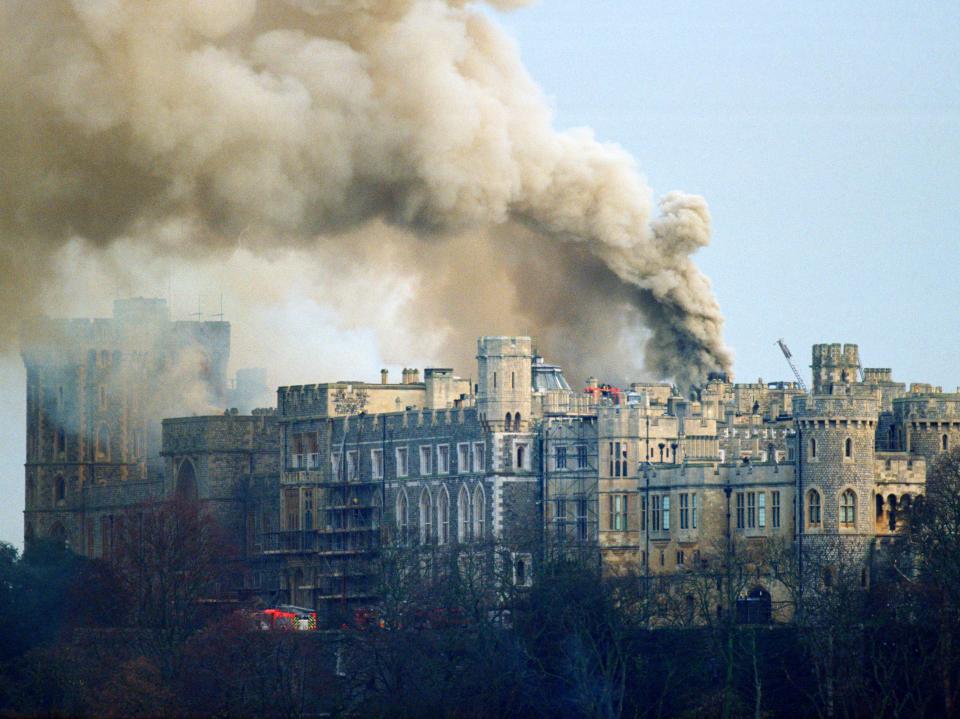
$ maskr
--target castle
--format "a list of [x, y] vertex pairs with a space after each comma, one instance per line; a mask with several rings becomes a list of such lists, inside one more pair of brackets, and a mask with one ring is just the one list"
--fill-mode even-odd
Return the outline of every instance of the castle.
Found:
[[[225, 374], [230, 328], [225, 322], [170, 322], [159, 300], [118, 300], [112, 321], [45, 321], [23, 353], [28, 375], [25, 541], [47, 536], [63, 539], [83, 555], [109, 558], [116, 517], [174, 494], [209, 506], [242, 549], [239, 593], [309, 607], [328, 614], [370, 606], [377, 600], [378, 558], [390, 547], [419, 547], [433, 554], [455, 549], [485, 561], [490, 581], [529, 585], [539, 562], [556, 552], [576, 552], [611, 573], [630, 571], [658, 577], [676, 576], [703, 563], [719, 541], [745, 543], [777, 537], [801, 559], [819, 557], [818, 571], [830, 572], [828, 554], [840, 547], [860, 564], [863, 585], [870, 581], [871, 557], [897, 530], [897, 512], [923, 493], [928, 461], [960, 441], [960, 396], [928, 385], [894, 383], [890, 369], [861, 368], [857, 345], [821, 344], [813, 347], [811, 392], [792, 382], [737, 384], [720, 372], [685, 396], [668, 384], [636, 383], [621, 389], [589, 379], [584, 390], [572, 390], [559, 367], [537, 356], [531, 337], [482, 337], [477, 342], [476, 380], [464, 380], [448, 368], [405, 369], [397, 383], [383, 369], [379, 382], [356, 381], [279, 387], [274, 408], [177, 418], [157, 401], [176, 389], [207, 392], [210, 403], [229, 401]], [[758, 579], [757, 596], [777, 591]]]

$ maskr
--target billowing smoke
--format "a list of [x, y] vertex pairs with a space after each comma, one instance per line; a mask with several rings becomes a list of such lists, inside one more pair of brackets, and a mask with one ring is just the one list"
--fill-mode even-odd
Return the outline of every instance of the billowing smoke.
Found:
[[[461, 0], [153, 0], [8, 0], [0, 5], [0, 300], [6, 338], [19, 318], [41, 307], [54, 256], [76, 237], [96, 249], [131, 242], [163, 257], [207, 257], [243, 246], [263, 254], [295, 247], [325, 259], [315, 283], [360, 265], [372, 279], [369, 293], [385, 292], [399, 275], [412, 277], [412, 308], [422, 326], [470, 345], [475, 334], [526, 331], [539, 336], [542, 351], [584, 368], [579, 352], [591, 355], [602, 369], [626, 371], [639, 365], [634, 348], [640, 336], [648, 375], [693, 382], [712, 369], [729, 369], [730, 356], [722, 340], [722, 317], [708, 282], [689, 257], [709, 240], [709, 214], [702, 198], [670, 192], [653, 218], [651, 194], [622, 150], [598, 142], [586, 131], [556, 132], [546, 102], [521, 65], [516, 50], [490, 20]], [[506, 9], [524, 2], [501, 0], [490, 4]]]

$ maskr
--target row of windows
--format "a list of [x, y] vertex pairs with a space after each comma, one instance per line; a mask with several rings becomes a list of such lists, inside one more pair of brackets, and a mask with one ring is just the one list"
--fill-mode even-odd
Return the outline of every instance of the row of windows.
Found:
[[[847, 437], [844, 442], [843, 447], [843, 457], [846, 459], [851, 459], [854, 457], [853, 442], [851, 438]], [[816, 438], [810, 437], [808, 444], [808, 455], [809, 459], [816, 459], [818, 456], [818, 444]]]
[[[750, 492], [736, 492], [736, 529], [742, 529], [767, 528], [767, 492], [748, 491]], [[773, 528], [781, 528], [781, 491], [775, 490], [770, 492], [770, 523]]]
[[[687, 561], [686, 551], [682, 549], [677, 549], [675, 557], [676, 565], [681, 567], [686, 565]], [[694, 549], [691, 553], [692, 565], [695, 566], [699, 565], [701, 560], [700, 549]], [[666, 554], [663, 548], [658, 551], [658, 563], [660, 567], [666, 567]], [[641, 563], [645, 565], [647, 562], [647, 554], [645, 550], [641, 552]]]
[[556, 470], [581, 469], [586, 469], [589, 467], [588, 454], [588, 449], [586, 445], [576, 445], [571, 448], [564, 445], [559, 445], [554, 447], [554, 466]]
[[[450, 445], [421, 445], [418, 449], [418, 473], [423, 476], [435, 474], [444, 475], [453, 471]], [[482, 442], [472, 443], [461, 443], [456, 446], [457, 469], [460, 473], [481, 472], [485, 470], [485, 444]], [[332, 452], [330, 456], [333, 477], [354, 481], [359, 478], [360, 468], [360, 450], [350, 450], [345, 453], [346, 457], [346, 464], [341, 467], [341, 452]], [[292, 454], [291, 463], [293, 469], [319, 469], [319, 452], [312, 452], [305, 454]], [[406, 477], [411, 473], [410, 452], [409, 447], [396, 447], [395, 451], [396, 471], [398, 477]], [[375, 479], [383, 479], [385, 470], [384, 453], [382, 448], [370, 449], [371, 476]]]
[[[433, 543], [446, 544], [451, 541], [451, 526], [450, 499], [446, 487], [441, 487], [435, 502], [429, 488], [424, 487], [420, 493], [416, 508], [416, 515], [419, 540], [421, 544]], [[481, 541], [485, 538], [485, 493], [482, 485], [478, 484], [471, 495], [466, 486], [462, 485], [459, 491], [457, 501], [457, 510], [456, 537], [458, 542]], [[407, 540], [412, 537], [411, 528], [412, 521], [411, 509], [406, 490], [402, 488], [397, 495], [396, 506], [396, 523], [402, 539]]]
[[[647, 495], [643, 494], [640, 498], [639, 519], [639, 528], [641, 532], [647, 531], [647, 523], [650, 522], [650, 532], [669, 532], [671, 528], [671, 495], [652, 494], [649, 498], [649, 508]], [[614, 531], [630, 531], [629, 494], [613, 494], [608, 496], [608, 528]], [[697, 493], [684, 492], [678, 494], [679, 506], [676, 511], [680, 530], [698, 529], [699, 521], [699, 508]]]
[[[855, 492], [850, 488], [841, 493], [839, 500], [839, 523], [841, 527], [853, 528], [856, 524], [857, 512], [857, 497]], [[821, 493], [815, 489], [811, 489], [807, 492], [806, 503], [807, 510], [806, 521], [807, 526], [811, 528], [820, 528], [823, 523]]]

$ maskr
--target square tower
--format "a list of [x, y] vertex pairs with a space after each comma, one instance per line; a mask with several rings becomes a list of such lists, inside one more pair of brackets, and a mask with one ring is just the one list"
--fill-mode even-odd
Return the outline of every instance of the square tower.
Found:
[[531, 408], [531, 387], [533, 351], [531, 338], [527, 336], [487, 336], [478, 339], [478, 386], [477, 405], [481, 416], [494, 431], [520, 431], [529, 423]]

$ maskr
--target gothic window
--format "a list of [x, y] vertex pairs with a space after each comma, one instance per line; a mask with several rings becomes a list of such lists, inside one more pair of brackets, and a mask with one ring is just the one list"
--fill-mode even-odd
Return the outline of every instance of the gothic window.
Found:
[[437, 518], [438, 530], [438, 544], [447, 544], [450, 540], [450, 518], [449, 495], [446, 487], [442, 487], [440, 491], [440, 495], [438, 499], [438, 514]]
[[807, 497], [808, 501], [807, 525], [811, 527], [819, 527], [821, 524], [821, 498], [819, 492], [812, 488], [808, 493]]
[[897, 525], [897, 514], [898, 508], [896, 495], [890, 494], [888, 497], [888, 515], [889, 521], [888, 526], [891, 531], [895, 530]]
[[65, 480], [61, 475], [55, 478], [55, 500], [58, 504], [65, 500], [66, 488], [66, 484]]
[[466, 486], [462, 485], [458, 495], [458, 504], [457, 508], [458, 514], [458, 541], [464, 543], [469, 540], [471, 523], [470, 520], [470, 504], [469, 495]]
[[521, 429], [521, 416], [519, 412], [514, 414], [514, 430], [519, 432]]
[[511, 430], [512, 416], [508, 411], [505, 416], [505, 431], [510, 432]]
[[408, 520], [408, 501], [405, 489], [401, 489], [397, 496], [396, 507], [396, 519], [401, 541], [405, 540], [407, 536], [409, 527]]
[[110, 435], [109, 430], [106, 424], [101, 424], [98, 429], [96, 437], [95, 450], [95, 461], [110, 461]]
[[524, 467], [525, 453], [526, 445], [518, 445], [516, 452], [516, 469], [523, 469]]
[[480, 541], [484, 540], [485, 498], [484, 491], [482, 485], [478, 484], [474, 491], [473, 498], [473, 534], [475, 540]]
[[842, 493], [840, 503], [840, 526], [853, 527], [856, 522], [856, 496], [853, 490], [848, 489]]
[[428, 488], [424, 487], [420, 494], [419, 505], [419, 521], [420, 543], [425, 544], [429, 543], [432, 538], [432, 500]]
[[852, 439], [848, 437], [845, 439], [844, 448], [844, 454], [845, 458], [853, 458], [853, 446]]
[[942, 449], [944, 452], [948, 451], [948, 447], [949, 443], [948, 436], [947, 434], [943, 434], [941, 439]]
[[814, 460], [817, 456], [817, 443], [815, 438], [811, 438], [809, 442], [809, 458]]

